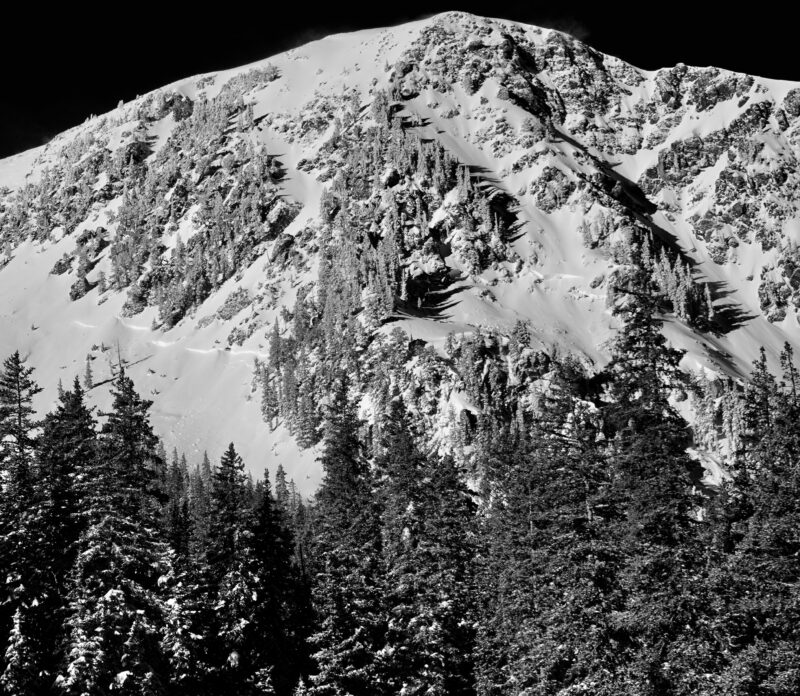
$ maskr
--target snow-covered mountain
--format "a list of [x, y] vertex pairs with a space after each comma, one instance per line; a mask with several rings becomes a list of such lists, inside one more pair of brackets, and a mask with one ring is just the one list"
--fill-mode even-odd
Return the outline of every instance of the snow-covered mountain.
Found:
[[[122, 358], [140, 390], [154, 400], [154, 424], [167, 443], [194, 457], [207, 448], [213, 456], [232, 439], [254, 472], [281, 462], [305, 492], [318, 482], [313, 444], [333, 336], [344, 326], [367, 420], [391, 386], [405, 390], [430, 437], [443, 448], [465, 447], [458, 430], [491, 401], [485, 382], [519, 408], [534, 407], [530, 386], [554, 352], [576, 354], [588, 365], [602, 366], [615, 321], [611, 315], [617, 275], [628, 263], [646, 264], [661, 295], [669, 340], [686, 351], [685, 368], [741, 378], [763, 344], [774, 366], [784, 341], [800, 346], [800, 170], [800, 84], [682, 65], [649, 73], [557, 31], [458, 13], [448, 13], [400, 26], [331, 36], [242, 68], [193, 77], [164, 87], [57, 136], [45, 146], [0, 161], [0, 355], [19, 349], [36, 369], [42, 411], [52, 406], [59, 378], [66, 384], [90, 366], [93, 398], [102, 411], [113, 366]], [[460, 370], [468, 347], [477, 378]]]

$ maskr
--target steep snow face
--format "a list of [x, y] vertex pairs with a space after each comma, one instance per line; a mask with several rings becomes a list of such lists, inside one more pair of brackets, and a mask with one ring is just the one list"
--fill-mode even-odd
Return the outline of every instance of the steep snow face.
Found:
[[[679, 67], [643, 72], [559, 32], [460, 13], [448, 13], [405, 25], [331, 36], [248, 66], [176, 82], [59, 135], [46, 146], [0, 161], [0, 354], [19, 349], [37, 369], [42, 411], [52, 407], [57, 383], [92, 372], [92, 396], [101, 410], [108, 404], [107, 385], [115, 365], [123, 360], [139, 388], [153, 400], [154, 423], [167, 444], [196, 457], [206, 448], [213, 459], [231, 439], [255, 473], [281, 462], [304, 493], [319, 481], [312, 437], [299, 438], [289, 418], [262, 419], [262, 384], [253, 379], [255, 359], [270, 362], [270, 332], [291, 330], [299, 300], [319, 301], [320, 249], [343, 231], [342, 208], [373, 243], [395, 279], [380, 281], [365, 271], [360, 322], [367, 332], [388, 336], [395, 326], [444, 355], [447, 336], [489, 331], [502, 338], [524, 324], [531, 353], [573, 352], [592, 366], [605, 362], [618, 271], [633, 262], [647, 264], [662, 295], [667, 335], [686, 352], [685, 367], [740, 378], [763, 344], [774, 364], [784, 341], [798, 345], [800, 198], [800, 86], [711, 68]], [[429, 409], [419, 416], [439, 444], [446, 448], [453, 417], [476, 409], [459, 377], [444, 373], [430, 390]], [[383, 170], [358, 174], [363, 161], [382, 163]], [[404, 367], [412, 378], [421, 371], [419, 355]], [[364, 390], [364, 415], [369, 419], [375, 398]], [[379, 158], [362, 151], [365, 141], [384, 151]], [[320, 356], [308, 354], [311, 373]], [[416, 172], [403, 170], [414, 157]]]

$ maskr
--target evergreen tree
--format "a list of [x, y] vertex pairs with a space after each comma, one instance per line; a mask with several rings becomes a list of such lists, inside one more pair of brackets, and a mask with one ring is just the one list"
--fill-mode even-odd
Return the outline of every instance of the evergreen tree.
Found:
[[189, 555], [192, 532], [192, 523], [189, 508], [188, 498], [183, 497], [176, 499], [170, 499], [168, 506], [167, 533], [167, 539], [178, 561], [184, 559]]
[[32, 403], [33, 397], [42, 390], [32, 378], [33, 368], [25, 365], [25, 361], [17, 351], [4, 361], [0, 375], [0, 451], [0, 455], [18, 489], [14, 492], [24, 495], [30, 493], [32, 452], [35, 444], [35, 431], [37, 424], [34, 418], [35, 413]]
[[710, 544], [713, 564], [708, 584], [711, 605], [710, 620], [716, 637], [725, 647], [721, 659], [722, 667], [713, 694], [795, 694], [800, 688], [800, 535], [800, 435], [796, 430], [800, 414], [794, 393], [794, 368], [789, 350], [784, 353], [784, 383], [778, 383], [766, 368], [763, 349], [742, 397], [749, 427], [746, 433], [746, 467], [726, 485], [712, 507]]
[[689, 443], [687, 426], [668, 401], [669, 391], [677, 385], [680, 354], [668, 345], [660, 331], [661, 323], [655, 316], [655, 303], [643, 295], [630, 295], [615, 314], [624, 321], [612, 347], [612, 359], [608, 367], [608, 404], [603, 412], [608, 433], [615, 437], [613, 454], [618, 486], [627, 503], [629, 531], [633, 535], [668, 543], [677, 542], [687, 523], [688, 515], [693, 503], [690, 496], [691, 484], [688, 477], [691, 467], [684, 452]]
[[189, 477], [188, 488], [190, 514], [192, 525], [192, 533], [190, 541], [190, 546], [196, 555], [204, 553], [207, 546], [211, 514], [211, 479], [212, 475], [210, 461], [205, 451], [201, 463], [194, 468]]
[[149, 411], [153, 401], [143, 399], [137, 394], [132, 380], [121, 369], [114, 385], [112, 410], [101, 430], [101, 455], [108, 460], [107, 467], [117, 475], [113, 499], [117, 512], [150, 527], [155, 531], [160, 525], [162, 507], [168, 497], [164, 488], [166, 464], [158, 449], [163, 449], [149, 422]]
[[248, 693], [252, 686], [248, 679], [252, 674], [249, 657], [243, 649], [245, 628], [250, 624], [255, 579], [249, 556], [249, 532], [251, 521], [244, 463], [231, 442], [211, 475], [210, 485], [208, 534], [203, 569], [205, 596], [202, 600], [200, 624], [204, 635], [204, 649], [208, 666], [205, 682], [211, 693], [226, 686], [241, 693]]
[[232, 565], [245, 541], [243, 535], [247, 527], [249, 511], [247, 505], [246, 477], [243, 461], [236, 451], [234, 446], [231, 442], [212, 475], [210, 536], [208, 548], [208, 563], [212, 576], [218, 581]]
[[[0, 374], [0, 580], [0, 656], [5, 656], [7, 648], [15, 651], [13, 658], [18, 661], [29, 648], [23, 646], [19, 642], [26, 639], [27, 607], [36, 599], [41, 573], [39, 567], [41, 547], [38, 543], [37, 504], [33, 451], [38, 423], [34, 420], [33, 397], [41, 390], [32, 378], [33, 368], [26, 366], [18, 351], [4, 360]], [[12, 644], [7, 646], [6, 640], [13, 629]], [[0, 668], [5, 672], [4, 659], [0, 659]], [[6, 680], [6, 688], [14, 689]]]
[[289, 696], [301, 675], [305, 675], [307, 668], [305, 641], [308, 635], [310, 605], [306, 582], [292, 562], [294, 543], [283, 515], [271, 493], [267, 477], [257, 487], [257, 501], [254, 509], [250, 553], [256, 579], [255, 590], [256, 596], [252, 612], [252, 630], [247, 637], [247, 651], [254, 666], [256, 684], [269, 684], [276, 694]]
[[161, 644], [165, 609], [160, 582], [170, 574], [169, 554], [158, 532], [162, 494], [154, 484], [157, 478], [157, 441], [148, 419], [149, 403], [138, 396], [130, 379], [121, 370], [113, 390], [113, 408], [101, 431], [99, 461], [86, 485], [86, 528], [78, 541], [76, 561], [72, 570], [67, 620], [66, 662], [58, 679], [59, 687], [68, 694], [101, 694], [116, 691], [127, 694], [165, 694], [168, 668]]
[[743, 431], [741, 435], [742, 449], [739, 453], [738, 465], [740, 473], [744, 479], [751, 479], [756, 472], [753, 459], [749, 454], [751, 449], [757, 450], [760, 442], [771, 430], [779, 404], [775, 403], [779, 393], [777, 381], [768, 368], [765, 349], [761, 347], [759, 357], [754, 361], [752, 374], [745, 387], [742, 408]]
[[8, 696], [27, 696], [31, 694], [48, 693], [42, 687], [41, 675], [38, 669], [41, 663], [41, 650], [36, 639], [35, 631], [27, 623], [25, 616], [27, 609], [18, 606], [14, 614], [12, 628], [5, 653], [5, 667], [0, 680], [3, 689], [2, 693]]
[[626, 656], [612, 617], [622, 608], [619, 580], [620, 553], [609, 529], [618, 516], [601, 451], [597, 445], [597, 424], [592, 411], [576, 397], [581, 377], [569, 363], [555, 365], [548, 390], [540, 399], [540, 411], [533, 426], [499, 432], [486, 453], [486, 508], [484, 520], [486, 555], [481, 574], [482, 619], [478, 644], [478, 691], [482, 694], [530, 693], [571, 693], [618, 694], [615, 673]]
[[84, 382], [86, 389], [92, 389], [94, 384], [93, 379], [93, 373], [91, 363], [91, 356], [87, 354], [85, 363]]
[[[210, 483], [208, 532], [205, 547], [200, 549], [200, 566], [195, 589], [189, 584], [181, 602], [183, 614], [179, 619], [189, 624], [184, 631], [182, 649], [190, 655], [183, 665], [176, 665], [185, 690], [192, 694], [192, 684], [208, 693], [215, 693], [227, 689], [241, 694], [260, 693], [273, 693], [270, 682], [257, 679], [257, 668], [248, 639], [254, 628], [252, 615], [257, 596], [257, 571], [250, 552], [252, 517], [247, 477], [242, 460], [231, 443], [223, 455], [218, 466], [211, 474]], [[191, 669], [191, 663], [204, 665], [203, 670]], [[200, 641], [191, 641], [191, 634], [201, 636]]]
[[209, 644], [209, 637], [212, 627], [213, 605], [211, 601], [203, 559], [192, 554], [185, 562], [175, 564], [168, 583], [169, 597], [166, 602], [165, 621], [161, 642], [162, 652], [168, 656], [170, 677], [170, 696], [211, 696], [217, 692], [218, 682], [215, 678], [214, 668]]
[[188, 469], [185, 457], [179, 457], [175, 449], [167, 474], [166, 491], [167, 498], [166, 527], [167, 537], [171, 547], [175, 553], [177, 559], [184, 559], [188, 556], [192, 532], [192, 523], [189, 505], [189, 478]]
[[285, 471], [282, 465], [278, 464], [275, 476], [275, 495], [276, 503], [281, 512], [288, 518], [290, 514], [290, 505], [291, 505], [289, 488]]
[[783, 373], [787, 396], [791, 407], [796, 409], [798, 400], [800, 388], [800, 372], [795, 364], [793, 347], [787, 342], [785, 342], [780, 358]]
[[385, 640], [386, 620], [381, 608], [380, 557], [381, 553], [379, 512], [373, 494], [373, 476], [363, 453], [357, 430], [359, 422], [352, 404], [348, 399], [346, 379], [339, 379], [325, 419], [323, 446], [320, 461], [325, 475], [317, 495], [316, 575], [313, 590], [314, 607], [318, 618], [317, 630], [310, 638], [318, 671], [311, 678], [309, 693], [321, 696], [373, 696], [385, 692], [378, 665], [378, 653]]
[[389, 693], [454, 695], [475, 693], [473, 669], [474, 630], [476, 617], [474, 573], [474, 558], [476, 550], [474, 504], [452, 459], [428, 461], [417, 449], [410, 434], [404, 406], [397, 400], [392, 404], [384, 431], [383, 452], [377, 466], [384, 476], [383, 495], [384, 500], [383, 529], [385, 566], [385, 597], [388, 615], [386, 646], [382, 651], [383, 682]]
[[607, 403], [602, 410], [610, 442], [609, 455], [614, 497], [625, 515], [613, 531], [625, 562], [619, 579], [625, 596], [625, 609], [617, 615], [617, 628], [630, 652], [621, 677], [620, 693], [643, 694], [696, 693], [704, 688], [709, 666], [713, 666], [713, 655], [686, 649], [691, 642], [708, 646], [712, 638], [703, 636], [703, 627], [697, 623], [698, 574], [703, 559], [692, 514], [698, 502], [693, 496], [691, 476], [695, 466], [685, 452], [689, 442], [688, 427], [668, 401], [669, 393], [677, 384], [679, 353], [665, 343], [654, 302], [646, 292], [646, 284], [634, 274], [629, 293], [615, 311], [623, 322], [612, 347], [612, 359], [608, 367]]
[[[63, 392], [55, 411], [45, 416], [38, 444], [38, 474], [36, 504], [33, 509], [32, 529], [37, 549], [36, 557], [28, 560], [27, 582], [30, 599], [24, 613], [18, 611], [14, 638], [19, 653], [21, 643], [26, 641], [27, 671], [37, 677], [26, 686], [33, 692], [44, 694], [50, 690], [63, 656], [62, 649], [64, 638], [63, 624], [66, 617], [69, 574], [76, 558], [78, 540], [85, 527], [83, 497], [87, 482], [93, 479], [97, 458], [97, 444], [94, 417], [86, 405], [80, 383], [76, 377], [72, 391]], [[8, 687], [12, 677], [7, 674], [3, 677]]]

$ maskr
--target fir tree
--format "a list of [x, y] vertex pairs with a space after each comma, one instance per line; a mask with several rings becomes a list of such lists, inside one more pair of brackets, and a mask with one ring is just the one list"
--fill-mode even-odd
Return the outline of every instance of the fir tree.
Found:
[[69, 574], [76, 559], [78, 541], [86, 526], [84, 497], [88, 483], [93, 479], [97, 463], [97, 442], [93, 415], [85, 403], [81, 384], [76, 378], [72, 390], [63, 393], [56, 410], [45, 417], [38, 443], [38, 469], [37, 496], [32, 527], [37, 543], [37, 558], [27, 561], [34, 566], [28, 569], [29, 605], [17, 626], [16, 641], [28, 639], [28, 668], [37, 678], [34, 691], [45, 694], [50, 689], [63, 656], [62, 648], [65, 637], [63, 627], [68, 605]]
[[32, 627], [28, 625], [25, 616], [26, 609], [18, 606], [14, 614], [12, 628], [5, 653], [5, 667], [0, 679], [4, 694], [8, 696], [28, 696], [32, 694], [46, 693], [38, 668], [41, 663], [41, 649], [36, 638], [36, 634]]
[[179, 457], [175, 449], [167, 474], [166, 493], [168, 499], [166, 515], [166, 529], [169, 542], [178, 559], [184, 559], [188, 556], [192, 532], [192, 524], [189, 501], [189, 478], [188, 469], [185, 457]]
[[32, 378], [33, 368], [25, 365], [25, 361], [17, 351], [5, 360], [0, 371], [0, 458], [7, 474], [7, 485], [12, 487], [5, 492], [22, 508], [30, 501], [32, 481], [32, 456], [35, 443], [35, 431], [38, 425], [35, 421], [32, 400], [41, 390]]
[[205, 559], [208, 549], [211, 521], [211, 465], [205, 452], [203, 459], [188, 475], [187, 492], [190, 525], [189, 550], [191, 555], [195, 560]]
[[382, 651], [383, 683], [390, 693], [417, 694], [474, 694], [473, 655], [476, 612], [474, 575], [475, 535], [474, 505], [452, 459], [428, 461], [418, 450], [409, 431], [405, 408], [396, 400], [388, 413], [383, 442], [383, 453], [377, 465], [384, 477], [383, 492], [384, 503], [383, 526], [386, 598], [388, 617], [386, 646]]
[[164, 488], [166, 463], [159, 451], [160, 444], [149, 422], [149, 411], [152, 401], [142, 399], [137, 393], [131, 380], [121, 368], [114, 385], [112, 410], [101, 430], [101, 455], [108, 460], [108, 466], [116, 475], [116, 483], [114, 487], [114, 500], [118, 512], [155, 529], [159, 529], [162, 505], [167, 500]]
[[212, 475], [211, 490], [211, 522], [208, 557], [208, 561], [212, 575], [217, 579], [221, 578], [230, 567], [245, 542], [242, 535], [248, 524], [247, 516], [249, 512], [247, 508], [246, 476], [243, 461], [236, 451], [234, 446], [231, 442]]
[[291, 501], [289, 488], [285, 471], [282, 465], [278, 464], [275, 475], [275, 495], [276, 503], [283, 514], [289, 519]]
[[625, 692], [641, 694], [690, 693], [702, 690], [707, 670], [704, 653], [691, 657], [685, 646], [690, 635], [703, 629], [695, 623], [699, 607], [694, 604], [699, 586], [693, 581], [702, 562], [696, 530], [691, 514], [698, 501], [693, 498], [691, 475], [695, 467], [685, 451], [689, 443], [688, 427], [668, 401], [669, 392], [677, 385], [679, 353], [665, 343], [654, 303], [647, 294], [645, 283], [634, 275], [631, 289], [615, 312], [624, 321], [612, 347], [612, 359], [607, 369], [609, 377], [607, 399], [603, 412], [610, 443], [609, 453], [614, 497], [625, 515], [613, 531], [625, 560], [620, 579], [625, 598], [625, 609], [618, 614], [617, 628], [631, 652], [621, 677]]
[[244, 464], [232, 442], [223, 455], [218, 466], [212, 473], [210, 503], [210, 520], [205, 572], [208, 593], [204, 600], [207, 606], [201, 610], [205, 617], [203, 624], [209, 670], [204, 681], [211, 690], [229, 688], [239, 693], [272, 693], [270, 684], [266, 681], [256, 690], [256, 672], [258, 668], [251, 652], [252, 647], [248, 640], [254, 629], [252, 616], [257, 598], [257, 569], [251, 555], [252, 513]]
[[166, 692], [168, 669], [161, 643], [165, 609], [160, 582], [171, 573], [166, 545], [159, 539], [158, 528], [162, 495], [156, 486], [157, 442], [148, 419], [149, 403], [138, 396], [130, 379], [120, 370], [113, 393], [113, 408], [101, 431], [99, 461], [86, 485], [86, 528], [78, 541], [76, 561], [71, 573], [71, 586], [67, 620], [66, 662], [57, 682], [67, 694], [98, 694], [116, 690], [124, 693], [148, 695]]
[[617, 518], [606, 469], [597, 445], [597, 424], [586, 404], [578, 399], [580, 374], [568, 362], [553, 369], [548, 392], [541, 396], [539, 413], [533, 427], [503, 430], [493, 439], [486, 454], [486, 511], [483, 528], [486, 550], [481, 576], [482, 619], [478, 644], [478, 689], [480, 694], [529, 693], [617, 693], [615, 672], [625, 656], [611, 617], [622, 608], [618, 574], [621, 556], [608, 528]]
[[307, 666], [305, 641], [309, 630], [309, 598], [305, 579], [292, 562], [294, 544], [283, 514], [271, 493], [267, 477], [258, 485], [250, 546], [250, 558], [254, 568], [256, 598], [252, 612], [252, 630], [247, 637], [248, 644], [245, 648], [251, 656], [256, 684], [269, 684], [276, 694], [290, 696], [300, 675], [306, 675]]
[[357, 431], [358, 419], [348, 398], [346, 381], [340, 378], [325, 419], [323, 447], [320, 457], [324, 478], [317, 495], [317, 516], [319, 528], [315, 541], [317, 571], [313, 589], [314, 607], [318, 617], [317, 631], [310, 638], [318, 671], [311, 677], [309, 693], [326, 696], [351, 694], [355, 696], [381, 694], [385, 689], [379, 672], [378, 653], [384, 642], [386, 623], [381, 607], [379, 515], [373, 495], [372, 474], [363, 454]]
[[24, 606], [32, 604], [39, 592], [41, 549], [37, 536], [40, 528], [37, 524], [38, 494], [36, 490], [33, 454], [38, 424], [34, 419], [33, 398], [41, 390], [32, 378], [33, 368], [26, 366], [18, 351], [4, 361], [0, 374], [0, 483], [2, 497], [0, 501], [0, 576], [2, 583], [0, 594], [0, 654], [6, 653], [6, 638], [12, 630], [12, 618], [17, 615], [15, 626], [17, 633], [11, 636], [15, 643], [15, 660], [24, 651], [20, 642], [27, 637], [22, 632], [28, 624]]
[[88, 354], [86, 357], [84, 378], [84, 382], [86, 389], [92, 389], [94, 384], [93, 379], [93, 373], [91, 365], [91, 358]]
[[725, 647], [720, 660], [722, 666], [713, 693], [793, 694], [800, 690], [800, 601], [800, 533], [800, 505], [797, 491], [800, 484], [800, 439], [796, 425], [800, 415], [793, 388], [794, 369], [790, 351], [784, 361], [784, 383], [780, 384], [767, 372], [765, 355], [762, 351], [743, 396], [750, 427], [747, 432], [746, 469], [725, 486], [712, 508], [710, 549], [713, 563], [708, 583], [711, 609], [708, 613], [716, 637]]

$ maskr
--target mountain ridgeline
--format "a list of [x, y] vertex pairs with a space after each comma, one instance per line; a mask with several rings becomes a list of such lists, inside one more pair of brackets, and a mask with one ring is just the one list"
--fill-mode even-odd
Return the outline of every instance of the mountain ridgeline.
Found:
[[[744, 379], [763, 345], [774, 372], [784, 343], [798, 345], [798, 140], [800, 136], [800, 86], [715, 69], [680, 66], [648, 74], [558, 32], [454, 12], [399, 27], [328, 37], [246, 68], [192, 78], [150, 93], [57, 137], [47, 145], [0, 163], [0, 282], [4, 353], [20, 350], [40, 372], [45, 389], [34, 406], [43, 413], [56, 401], [55, 384], [79, 371], [92, 371], [91, 401], [106, 409], [115, 365], [121, 360], [154, 399], [153, 424], [169, 446], [197, 455], [218, 445], [211, 435], [220, 425], [242, 442], [244, 459], [274, 467], [283, 460], [306, 495], [317, 487], [322, 472], [315, 462], [321, 414], [338, 363], [346, 362], [367, 422], [382, 416], [388, 384], [396, 384], [440, 454], [456, 447], [464, 421], [474, 426], [489, 404], [503, 414], [531, 408], [533, 391], [555, 356], [571, 354], [593, 372], [607, 363], [614, 309], [632, 268], [644, 269], [671, 345], [687, 352], [681, 367], [703, 379]], [[477, 341], [480, 364], [466, 366], [461, 356]], [[724, 465], [726, 454], [709, 451], [701, 456]]]
[[[41, 148], [0, 161], [0, 350], [8, 356], [0, 375], [2, 626], [0, 689], [6, 694], [481, 694], [795, 694], [800, 692], [800, 528], [797, 347], [800, 343], [800, 84], [684, 65], [644, 72], [560, 32], [460, 13], [448, 13], [397, 27], [328, 37], [244, 68], [190, 78], [150, 93], [58, 136]], [[214, 465], [203, 451], [223, 454]]]

